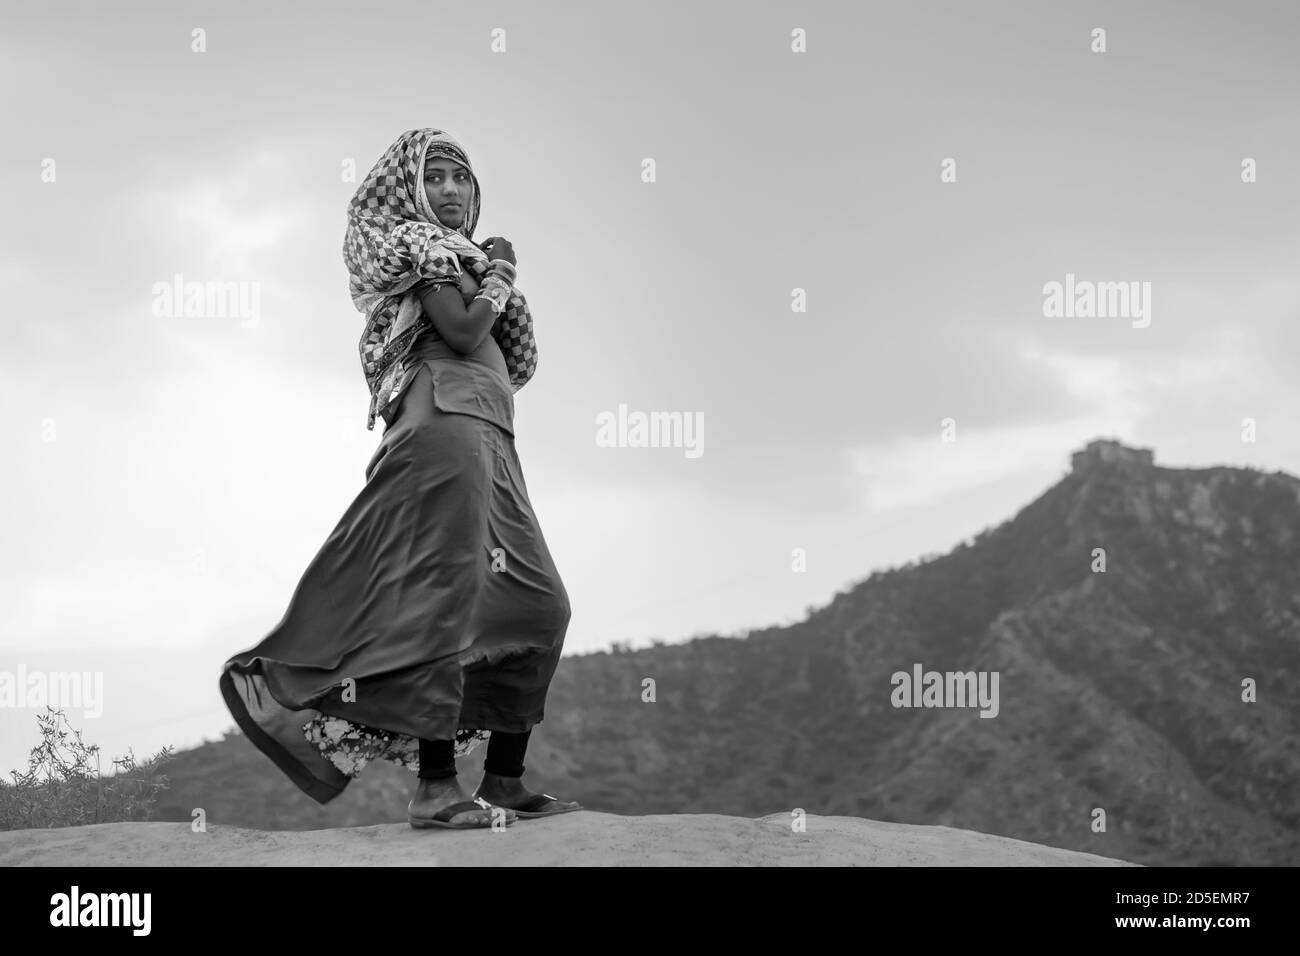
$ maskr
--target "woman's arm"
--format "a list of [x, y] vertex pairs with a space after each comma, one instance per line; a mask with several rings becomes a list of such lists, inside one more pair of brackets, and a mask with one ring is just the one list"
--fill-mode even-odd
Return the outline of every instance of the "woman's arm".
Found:
[[460, 290], [465, 305], [468, 307], [479, 290], [480, 285], [473, 275], [466, 271], [462, 271], [460, 278]]
[[421, 302], [438, 333], [452, 349], [461, 354], [468, 354], [476, 350], [494, 325], [497, 318], [490, 302], [485, 299], [471, 299], [467, 304], [462, 297], [462, 291], [455, 283], [445, 283], [421, 294]]

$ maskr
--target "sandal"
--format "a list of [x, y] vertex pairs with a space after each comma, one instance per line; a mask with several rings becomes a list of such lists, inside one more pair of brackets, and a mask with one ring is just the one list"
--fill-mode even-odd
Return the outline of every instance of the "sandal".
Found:
[[[465, 829], [488, 828], [492, 827], [492, 818], [484, 822], [480, 819], [469, 822], [454, 822], [454, 818], [462, 814], [470, 812], [495, 811], [498, 807], [479, 797], [471, 800], [454, 803], [437, 811], [431, 816], [415, 816], [408, 811], [408, 821], [413, 828], [434, 828]], [[510, 808], [500, 808], [505, 810], [505, 825], [511, 825], [517, 818]]]
[[510, 808], [521, 818], [535, 818], [551, 816], [583, 809], [580, 803], [561, 801], [548, 794], [540, 793], [534, 795], [522, 805]]

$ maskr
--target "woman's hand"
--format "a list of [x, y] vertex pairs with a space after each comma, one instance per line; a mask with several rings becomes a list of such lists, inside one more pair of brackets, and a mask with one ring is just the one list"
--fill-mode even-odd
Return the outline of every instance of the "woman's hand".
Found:
[[517, 267], [516, 257], [511, 242], [503, 237], [495, 236], [485, 241], [481, 247], [488, 257], [489, 261], [504, 260]]

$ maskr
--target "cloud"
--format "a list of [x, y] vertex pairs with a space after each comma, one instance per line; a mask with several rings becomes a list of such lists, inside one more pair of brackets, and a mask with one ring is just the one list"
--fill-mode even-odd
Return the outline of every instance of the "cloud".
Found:
[[[1041, 366], [1049, 371], [1061, 390], [1073, 398], [1078, 404], [1105, 410], [1112, 415], [1138, 416], [1146, 409], [1144, 381], [1135, 380], [1134, 370], [1143, 360], [1135, 356], [1084, 355], [1045, 349], [1036, 345], [1026, 345], [1019, 354], [1026, 364]], [[1140, 379], [1149, 380], [1151, 372], [1140, 374]]]
[[[1067, 465], [1069, 454], [1099, 436], [1137, 444], [1171, 408], [1185, 418], [1192, 409], [1217, 407], [1225, 383], [1239, 383], [1232, 394], [1240, 400], [1258, 362], [1250, 352], [1251, 341], [1235, 327], [1224, 326], [1215, 331], [1213, 344], [1202, 352], [1087, 354], [1049, 349], [1039, 345], [1023, 345], [1018, 353], [1025, 366], [1047, 371], [1061, 394], [1069, 397], [1072, 413], [1047, 423], [972, 426], [956, 416], [956, 442], [942, 442], [937, 422], [932, 434], [857, 445], [851, 453], [858, 474], [865, 483], [866, 506], [874, 512], [935, 503], [979, 486]], [[1207, 446], [1217, 431], [1219, 440], [1236, 436], [1224, 423], [1205, 420]], [[1198, 426], [1182, 421], [1183, 432]]]
[[30, 266], [23, 260], [12, 258], [6, 258], [0, 261], [0, 289], [16, 288], [25, 280], [29, 278], [31, 274]]
[[49, 651], [87, 645], [118, 648], [142, 645], [165, 646], [175, 648], [197, 645], [210, 638], [213, 608], [241, 606], [247, 595], [236, 594], [229, 581], [203, 570], [202, 554], [178, 554], [150, 559], [121, 554], [102, 562], [100, 554], [90, 553], [85, 561], [67, 564], [57, 576], [44, 570], [6, 575], [0, 594], [8, 609], [4, 646], [38, 648]]
[[1070, 453], [1101, 433], [1131, 442], [1136, 423], [1123, 414], [1111, 416], [1100, 413], [1057, 423], [964, 429], [958, 421], [956, 442], [942, 442], [937, 426], [932, 437], [911, 437], [854, 448], [851, 454], [864, 486], [865, 505], [871, 512], [880, 513], [913, 506], [930, 505], [981, 486], [1028, 473], [1065, 467]]
[[260, 256], [277, 249], [300, 228], [309, 215], [304, 202], [286, 199], [285, 185], [294, 183], [296, 170], [285, 152], [263, 146], [237, 160], [228, 171], [203, 171], [183, 184], [147, 186], [134, 201], [136, 213], [155, 232], [171, 227], [178, 242], [197, 241], [199, 258], [205, 268], [221, 276], [246, 277], [256, 274], [255, 264]]

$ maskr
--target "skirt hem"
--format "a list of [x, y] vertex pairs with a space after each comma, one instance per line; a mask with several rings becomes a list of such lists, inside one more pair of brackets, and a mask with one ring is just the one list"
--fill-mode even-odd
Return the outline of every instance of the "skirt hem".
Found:
[[247, 712], [245, 705], [234, 686], [230, 670], [222, 671], [219, 684], [223, 698], [236, 723], [250, 741], [280, 768], [292, 782], [311, 798], [321, 804], [326, 804], [341, 794], [344, 788], [336, 788], [306, 772], [302, 767], [275, 739], [260, 728]]

